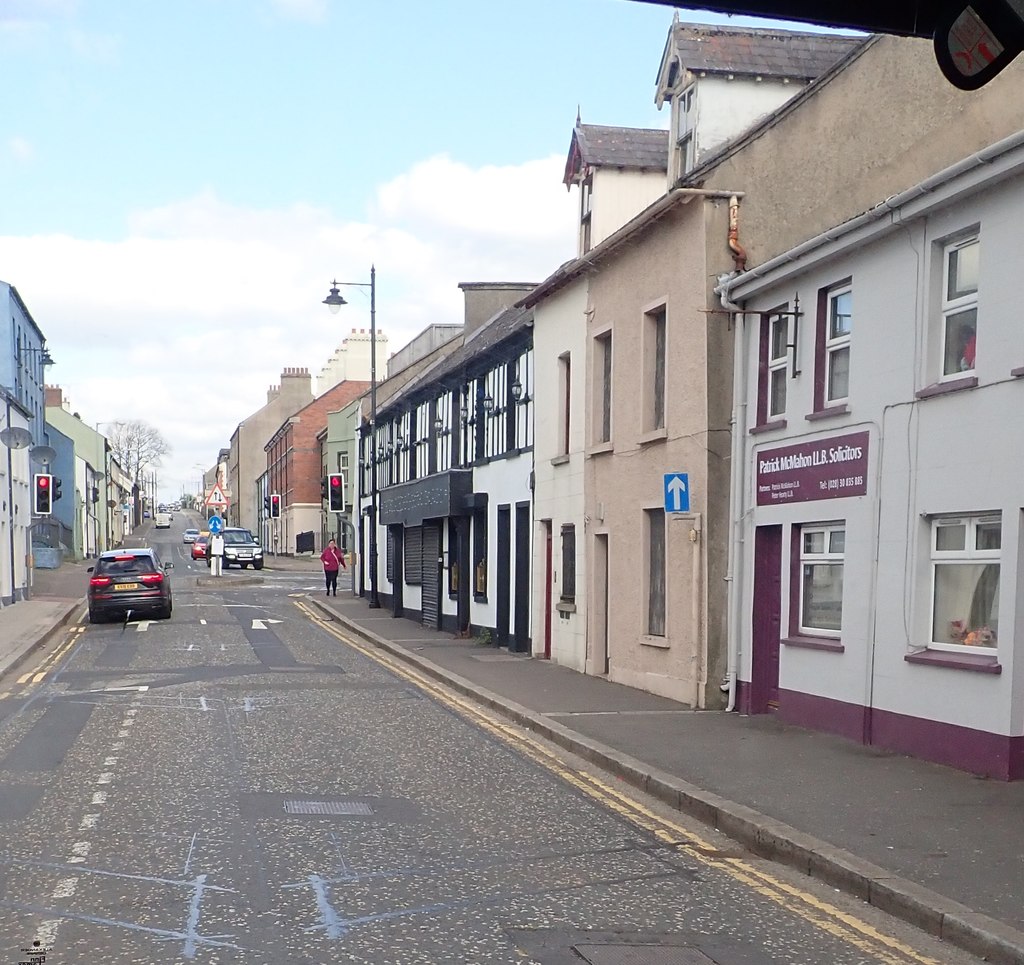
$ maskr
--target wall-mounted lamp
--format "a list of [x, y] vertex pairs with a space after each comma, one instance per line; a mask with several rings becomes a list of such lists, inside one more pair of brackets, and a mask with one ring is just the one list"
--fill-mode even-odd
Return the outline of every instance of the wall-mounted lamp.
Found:
[[511, 392], [514, 400], [517, 402], [522, 398], [523, 392], [523, 386], [517, 377], [511, 384]]
[[482, 401], [485, 412], [489, 413], [493, 411], [494, 405], [494, 401], [490, 394], [484, 396]]

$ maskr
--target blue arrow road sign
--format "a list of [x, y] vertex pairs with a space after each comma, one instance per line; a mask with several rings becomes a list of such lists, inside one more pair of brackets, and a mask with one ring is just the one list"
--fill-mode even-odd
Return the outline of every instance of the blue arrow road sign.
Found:
[[213, 535], [219, 534], [224, 523], [220, 517], [215, 515], [209, 518], [208, 525], [209, 532]]
[[690, 490], [687, 473], [675, 472], [677, 473], [665, 473], [664, 480], [665, 513], [685, 513], [690, 511]]

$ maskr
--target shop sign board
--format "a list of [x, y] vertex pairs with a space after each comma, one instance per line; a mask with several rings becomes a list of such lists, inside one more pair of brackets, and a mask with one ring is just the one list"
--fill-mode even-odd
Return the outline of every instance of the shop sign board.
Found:
[[763, 506], [865, 495], [867, 491], [869, 432], [863, 431], [761, 451], [756, 454], [756, 505]]

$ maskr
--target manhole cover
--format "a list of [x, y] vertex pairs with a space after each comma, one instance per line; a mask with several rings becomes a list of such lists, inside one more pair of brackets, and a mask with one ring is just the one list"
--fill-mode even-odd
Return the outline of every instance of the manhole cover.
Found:
[[370, 805], [363, 802], [343, 801], [313, 801], [285, 800], [283, 809], [290, 814], [319, 815], [348, 815], [367, 816], [373, 813]]
[[675, 946], [669, 947], [652, 945], [622, 944], [578, 944], [572, 947], [589, 965], [715, 965], [714, 960], [693, 948]]

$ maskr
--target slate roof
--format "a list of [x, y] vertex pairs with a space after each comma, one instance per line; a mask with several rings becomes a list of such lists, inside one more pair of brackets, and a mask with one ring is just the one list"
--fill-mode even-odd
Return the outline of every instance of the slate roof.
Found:
[[665, 130], [606, 126], [577, 123], [571, 141], [565, 174], [564, 183], [571, 183], [581, 164], [600, 166], [667, 171], [669, 147], [669, 132]]
[[378, 417], [390, 411], [403, 408], [411, 398], [417, 397], [425, 390], [434, 391], [435, 387], [446, 385], [452, 377], [457, 375], [460, 381], [464, 372], [474, 370], [474, 361], [481, 360], [480, 369], [489, 365], [488, 352], [533, 324], [533, 308], [513, 307], [504, 310], [465, 338], [461, 346], [422, 372], [383, 406], [378, 406]]
[[724, 73], [813, 80], [852, 50], [866, 41], [867, 37], [848, 37], [783, 30], [752, 29], [679, 23], [674, 25], [673, 45], [684, 68], [692, 72]]

